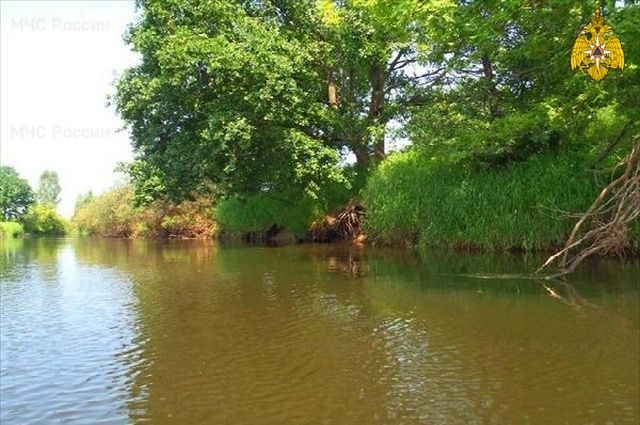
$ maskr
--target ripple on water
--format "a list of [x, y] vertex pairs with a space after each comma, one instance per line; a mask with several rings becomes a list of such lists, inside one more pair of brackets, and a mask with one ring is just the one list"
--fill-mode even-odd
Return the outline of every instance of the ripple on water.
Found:
[[57, 423], [120, 423], [189, 424], [193, 423], [270, 424], [338, 423], [342, 424], [519, 423], [636, 423], [638, 386], [630, 375], [637, 372], [638, 347], [629, 341], [638, 332], [624, 321], [585, 312], [578, 314], [544, 294], [479, 296], [474, 292], [458, 288], [444, 290], [396, 276], [380, 279], [374, 274], [385, 267], [367, 267], [369, 277], [328, 270], [325, 256], [307, 257], [303, 248], [267, 249], [221, 250], [200, 259], [189, 246], [134, 249], [136, 245], [76, 252], [64, 245], [52, 261], [49, 255], [31, 258], [0, 277], [0, 422], [4, 424]]
[[76, 424], [127, 423], [125, 401], [128, 397], [130, 383], [127, 379], [127, 363], [141, 353], [131, 330], [134, 317], [124, 301], [132, 299], [130, 283], [123, 275], [111, 270], [76, 265], [73, 257], [63, 251], [59, 254], [57, 263], [42, 267], [36, 262], [22, 266], [28, 269], [18, 280], [15, 273], [0, 282], [0, 320], [2, 324], [0, 335], [0, 392], [0, 421], [3, 425], [55, 423]]

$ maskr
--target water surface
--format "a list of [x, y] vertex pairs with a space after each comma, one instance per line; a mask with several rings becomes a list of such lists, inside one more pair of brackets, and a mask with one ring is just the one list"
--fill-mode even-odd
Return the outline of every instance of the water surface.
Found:
[[[599, 262], [587, 265], [566, 284], [547, 284], [514, 276], [534, 268], [541, 258], [433, 252], [420, 255], [413, 252], [332, 245], [304, 245], [277, 247], [219, 245], [211, 242], [162, 242], [106, 240], [0, 240], [0, 422], [4, 424], [110, 424], [127, 423], [186, 424], [638, 424], [640, 332], [639, 263]], [[506, 279], [487, 276], [506, 273]]]

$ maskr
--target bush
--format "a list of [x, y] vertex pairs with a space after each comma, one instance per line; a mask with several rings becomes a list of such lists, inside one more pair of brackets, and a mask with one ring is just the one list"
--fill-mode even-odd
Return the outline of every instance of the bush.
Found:
[[107, 237], [128, 237], [133, 235], [134, 221], [137, 214], [132, 205], [133, 199], [133, 190], [127, 185], [122, 185], [114, 188], [97, 197], [91, 199], [78, 208], [72, 220], [72, 222], [79, 234], [93, 235], [99, 235]]
[[307, 196], [297, 199], [283, 196], [279, 197], [268, 194], [259, 194], [245, 198], [234, 197], [226, 199], [220, 202], [216, 209], [216, 218], [222, 230], [237, 235], [251, 232], [261, 234], [267, 232], [275, 226], [280, 230], [284, 229], [297, 235], [301, 235], [306, 233], [312, 221], [320, 216], [324, 211], [320, 202]]
[[156, 238], [210, 238], [214, 236], [216, 227], [213, 217], [213, 201], [205, 196], [191, 201], [184, 201], [178, 204], [165, 201], [156, 201], [143, 208], [137, 217], [134, 232], [134, 237]]
[[24, 229], [26, 233], [37, 236], [61, 236], [65, 234], [67, 225], [65, 220], [58, 214], [53, 206], [46, 204], [35, 204], [29, 211], [23, 219]]
[[90, 235], [108, 237], [126, 237], [159, 238], [171, 237], [180, 238], [208, 238], [214, 235], [215, 227], [212, 211], [213, 201], [207, 198], [199, 198], [193, 201], [187, 201], [177, 204], [166, 201], [156, 201], [144, 207], [134, 207], [134, 196], [133, 189], [128, 184], [114, 188], [98, 196], [89, 198], [79, 205], [72, 221], [77, 233], [81, 235]]
[[294, 191], [287, 192], [283, 191], [264, 192], [243, 197], [237, 196], [224, 199], [219, 202], [215, 210], [215, 216], [221, 230], [229, 233], [234, 236], [245, 235], [249, 233], [263, 235], [271, 231], [276, 233], [283, 230], [301, 237], [307, 234], [313, 222], [321, 218], [329, 212], [339, 207], [347, 204], [363, 183], [364, 176], [358, 176], [354, 168], [346, 167], [343, 172], [348, 182], [337, 181], [326, 185], [315, 193]]
[[22, 236], [24, 233], [24, 227], [18, 222], [9, 221], [7, 222], [0, 222], [0, 239], [9, 238], [14, 238]]
[[560, 211], [579, 213], [585, 210], [597, 195], [601, 186], [587, 170], [588, 157], [573, 153], [535, 155], [525, 162], [512, 164], [499, 170], [476, 171], [450, 163], [437, 162], [414, 149], [404, 153], [392, 155], [379, 166], [370, 179], [363, 193], [364, 201], [367, 211], [365, 226], [371, 237], [388, 241], [398, 238], [427, 245], [508, 249], [514, 248], [531, 249], [543, 249], [561, 244], [573, 225], [573, 220], [561, 218]]

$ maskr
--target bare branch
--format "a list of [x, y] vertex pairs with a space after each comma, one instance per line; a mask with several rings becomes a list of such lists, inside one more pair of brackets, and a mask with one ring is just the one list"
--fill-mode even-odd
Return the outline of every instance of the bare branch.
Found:
[[616, 168], [624, 167], [622, 174], [603, 189], [590, 207], [581, 217], [575, 225], [563, 248], [549, 258], [536, 272], [537, 274], [554, 262], [558, 262], [559, 272], [551, 277], [561, 276], [573, 272], [580, 263], [592, 255], [615, 255], [622, 256], [632, 245], [629, 236], [629, 229], [633, 222], [640, 218], [640, 136], [635, 136], [634, 145], [631, 151], [623, 161]]

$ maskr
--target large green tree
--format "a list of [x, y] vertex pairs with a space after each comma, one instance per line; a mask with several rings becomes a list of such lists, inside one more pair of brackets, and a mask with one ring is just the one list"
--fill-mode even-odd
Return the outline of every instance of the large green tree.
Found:
[[45, 204], [55, 207], [60, 201], [60, 197], [61, 189], [57, 172], [53, 171], [45, 170], [41, 175], [39, 180], [38, 189], [36, 194], [38, 203]]
[[434, 14], [444, 13], [453, 1], [383, 0], [332, 1], [328, 0], [214, 0], [205, 2], [192, 0], [140, 0], [141, 18], [128, 32], [127, 41], [141, 56], [141, 63], [124, 74], [117, 84], [116, 106], [131, 130], [135, 153], [140, 163], [134, 166], [134, 175], [152, 177], [161, 184], [153, 184], [154, 196], [164, 193], [176, 198], [214, 185], [223, 191], [235, 193], [296, 190], [316, 191], [325, 184], [341, 180], [340, 154], [353, 153], [361, 170], [384, 157], [386, 133], [390, 122], [402, 117], [411, 89], [428, 85], [439, 75], [432, 71], [414, 72], [428, 37], [427, 25]]
[[[244, 0], [138, 0], [141, 16], [126, 36], [127, 41], [141, 56], [141, 63], [124, 74], [117, 83], [115, 105], [131, 130], [137, 162], [128, 167], [141, 201], [164, 196], [183, 197], [200, 190], [240, 193], [303, 191], [317, 193], [325, 186], [346, 180], [339, 159], [349, 152], [355, 156], [358, 170], [365, 170], [385, 157], [390, 127], [409, 125], [406, 135], [437, 157], [463, 158], [481, 166], [494, 167], [563, 145], [576, 143], [595, 132], [602, 144], [638, 121], [640, 74], [637, 62], [639, 26], [637, 2], [587, 2], [576, 0]], [[612, 72], [600, 85], [570, 71], [568, 59], [573, 40], [599, 3], [624, 43], [628, 65], [623, 74]]]
[[[596, 151], [625, 131], [628, 142], [633, 131], [628, 131], [640, 121], [640, 64], [636, 40], [640, 39], [640, 8], [634, 2], [588, 2], [573, 0], [519, 1], [476, 0], [458, 2], [444, 20], [435, 22], [441, 28], [433, 33], [427, 60], [445, 71], [445, 76], [427, 92], [415, 97], [409, 134], [413, 140], [436, 156], [463, 159], [468, 163], [491, 167], [500, 166], [545, 150], [588, 143]], [[605, 16], [623, 42], [627, 64], [623, 73], [614, 70], [599, 84], [585, 75], [572, 72], [569, 65], [570, 52], [576, 36], [600, 3], [604, 5]]]
[[12, 167], [4, 166], [0, 166], [0, 208], [3, 220], [19, 220], [25, 215], [29, 208], [34, 202], [34, 195], [27, 181], [19, 176], [17, 172]]

